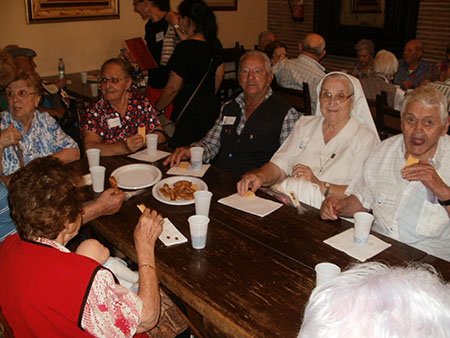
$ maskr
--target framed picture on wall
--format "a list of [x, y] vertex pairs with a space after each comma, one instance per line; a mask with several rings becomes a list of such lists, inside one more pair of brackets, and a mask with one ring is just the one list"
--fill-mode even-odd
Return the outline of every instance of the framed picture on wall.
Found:
[[205, 0], [205, 1], [212, 10], [219, 11], [233, 11], [237, 10], [237, 4], [238, 0]]
[[25, 0], [27, 13], [27, 23], [57, 22], [102, 19], [115, 19], [119, 18], [119, 0]]
[[354, 0], [315, 0], [314, 19], [314, 31], [325, 37], [327, 53], [337, 55], [355, 57], [354, 45], [361, 39], [372, 39], [377, 49], [387, 49], [400, 57], [404, 46], [407, 41], [415, 37], [419, 7], [419, 0], [366, 0], [362, 1]]

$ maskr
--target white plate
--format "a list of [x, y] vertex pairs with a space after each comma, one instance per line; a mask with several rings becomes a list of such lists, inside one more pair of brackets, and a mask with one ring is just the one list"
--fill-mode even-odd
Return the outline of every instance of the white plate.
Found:
[[111, 176], [115, 177], [118, 183], [118, 187], [125, 189], [132, 189], [134, 190], [149, 187], [156, 183], [161, 179], [162, 175], [161, 171], [157, 167], [147, 164], [130, 164], [118, 168], [112, 172]]
[[194, 199], [190, 200], [177, 200], [173, 201], [165, 197], [160, 193], [159, 189], [166, 183], [171, 186], [174, 183], [181, 180], [185, 180], [189, 181], [198, 186], [199, 190], [208, 190], [207, 184], [202, 180], [198, 178], [185, 176], [173, 176], [162, 180], [155, 185], [152, 189], [152, 193], [154, 198], [163, 203], [171, 205], [187, 205], [192, 204], [196, 201]]

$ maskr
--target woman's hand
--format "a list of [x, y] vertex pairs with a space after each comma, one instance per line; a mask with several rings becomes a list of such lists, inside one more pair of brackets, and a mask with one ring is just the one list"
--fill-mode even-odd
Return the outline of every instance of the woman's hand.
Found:
[[17, 145], [22, 138], [22, 136], [20, 132], [11, 124], [8, 128], [1, 131], [0, 138], [0, 147], [3, 149], [12, 145]]
[[127, 147], [130, 151], [132, 153], [136, 152], [139, 149], [144, 145], [144, 141], [142, 137], [138, 133], [127, 138], [125, 142]]
[[[162, 226], [164, 222], [162, 216], [158, 214], [155, 210], [151, 211], [150, 209], [146, 208], [140, 217], [137, 225], [134, 232], [134, 238], [136, 249], [138, 256], [145, 255], [149, 254], [149, 250], [152, 254], [154, 247], [155, 243], [162, 231]], [[147, 262], [149, 260], [139, 259], [139, 262], [143, 261]]]
[[305, 165], [301, 164], [296, 164], [298, 165], [295, 165], [292, 172], [292, 176], [297, 178], [301, 178], [316, 184], [320, 186], [321, 181], [317, 178], [311, 168]]

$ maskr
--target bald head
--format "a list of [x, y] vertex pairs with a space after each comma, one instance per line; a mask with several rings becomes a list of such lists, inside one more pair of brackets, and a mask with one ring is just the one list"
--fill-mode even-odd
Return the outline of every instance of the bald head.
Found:
[[406, 63], [408, 64], [420, 62], [419, 61], [422, 56], [423, 52], [423, 45], [421, 41], [416, 39], [414, 39], [407, 42], [404, 48], [403, 54], [403, 58]]
[[268, 44], [271, 42], [276, 40], [276, 36], [273, 32], [269, 31], [264, 31], [260, 33], [258, 37], [258, 44], [259, 50], [263, 51], [267, 45]]
[[310, 33], [308, 34], [307, 34], [303, 42], [302, 41], [301, 50], [302, 54], [305, 54], [317, 60], [320, 60], [325, 54], [325, 48], [326, 44], [324, 39], [321, 35], [314, 33]]

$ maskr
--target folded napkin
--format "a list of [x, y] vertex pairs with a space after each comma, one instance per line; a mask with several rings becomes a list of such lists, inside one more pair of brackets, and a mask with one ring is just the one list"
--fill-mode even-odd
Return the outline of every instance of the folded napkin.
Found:
[[172, 246], [172, 245], [184, 243], [188, 241], [186, 237], [178, 230], [168, 218], [164, 218], [164, 221], [162, 233], [160, 234], [159, 239], [167, 246]]
[[155, 162], [162, 158], [166, 157], [171, 154], [170, 153], [165, 151], [157, 150], [154, 154], [150, 155], [146, 149], [143, 150], [138, 152], [127, 156], [141, 161], [151, 162]]
[[351, 228], [343, 232], [327, 239], [323, 242], [339, 250], [344, 252], [350, 256], [362, 262], [364, 262], [368, 259], [376, 255], [391, 246], [391, 244], [385, 242], [370, 234], [368, 240], [366, 244], [359, 244], [355, 243], [353, 239], [354, 235], [354, 230], [355, 229]]
[[[172, 167], [169, 171], [168, 169], [167, 174], [172, 175], [195, 176], [193, 177], [203, 177], [203, 176], [210, 166], [210, 164], [203, 164], [201, 169], [199, 170], [194, 170], [192, 169], [190, 164], [186, 164], [188, 165], [183, 165]], [[181, 162], [180, 164], [189, 163], [187, 162]]]
[[243, 197], [237, 193], [221, 199], [218, 202], [236, 209], [244, 211], [257, 216], [263, 217], [280, 208], [283, 204], [266, 199], [261, 198], [256, 196], [247, 197]]
[[90, 173], [82, 176], [82, 181], [83, 185], [92, 185], [92, 178]]

